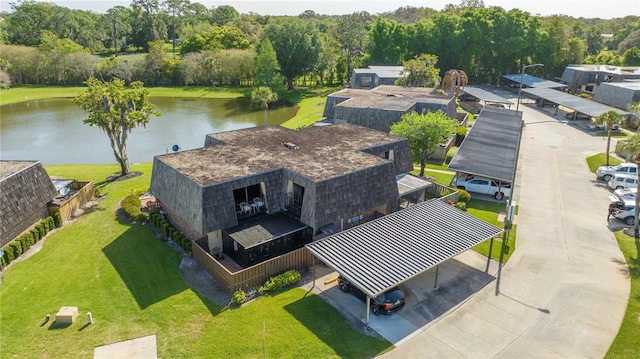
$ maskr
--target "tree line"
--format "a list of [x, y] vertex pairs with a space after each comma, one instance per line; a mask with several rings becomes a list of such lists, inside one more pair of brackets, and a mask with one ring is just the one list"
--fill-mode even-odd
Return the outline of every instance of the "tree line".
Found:
[[142, 81], [147, 85], [286, 85], [290, 89], [295, 84], [341, 84], [348, 82], [353, 68], [375, 65], [400, 65], [423, 54], [436, 55], [439, 69], [462, 69], [468, 74], [470, 83], [498, 83], [502, 74], [519, 72], [523, 65], [542, 62], [546, 66], [530, 69], [537, 75], [549, 78], [559, 76], [566, 65], [579, 63], [640, 66], [640, 16], [629, 16], [611, 20], [575, 18], [559, 15], [540, 17], [515, 9], [507, 11], [500, 7], [485, 7], [481, 0], [464, 0], [458, 5], [449, 5], [441, 11], [425, 8], [404, 7], [392, 12], [377, 15], [361, 12], [340, 16], [319, 15], [309, 9], [298, 16], [265, 16], [254, 13], [242, 14], [229, 5], [208, 8], [190, 0], [133, 0], [129, 7], [115, 6], [103, 14], [66, 8], [50, 3], [29, 0], [11, 4], [11, 12], [0, 14], [0, 85], [17, 84], [80, 84], [92, 76], [108, 81], [117, 77], [127, 82]]

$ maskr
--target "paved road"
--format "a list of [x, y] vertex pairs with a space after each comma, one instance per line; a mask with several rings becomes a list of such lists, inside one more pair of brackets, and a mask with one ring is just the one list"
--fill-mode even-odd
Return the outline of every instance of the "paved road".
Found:
[[605, 140], [566, 124], [551, 116], [552, 110], [545, 108], [542, 113], [537, 107], [527, 104], [520, 106], [526, 124], [516, 180], [516, 188], [519, 205], [517, 249], [496, 280], [488, 285], [460, 306], [422, 328], [421, 332], [402, 343], [381, 358], [598, 358], [605, 355], [617, 333], [626, 308], [630, 285], [623, 256], [606, 224], [607, 190], [588, 169], [584, 158], [605, 151]]

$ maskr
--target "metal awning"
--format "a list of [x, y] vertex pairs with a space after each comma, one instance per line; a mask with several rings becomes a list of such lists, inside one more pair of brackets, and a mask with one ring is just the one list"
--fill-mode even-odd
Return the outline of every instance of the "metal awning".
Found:
[[424, 180], [415, 176], [407, 174], [401, 174], [396, 176], [396, 179], [400, 197], [406, 196], [433, 186], [432, 182]]
[[526, 74], [522, 75], [523, 74], [510, 74], [506, 75], [501, 76], [520, 85], [522, 77], [522, 85], [524, 86], [536, 88], [562, 88], [567, 87], [566, 85], [561, 83], [547, 80], [530, 75]]
[[573, 109], [574, 111], [585, 114], [592, 117], [596, 117], [611, 110], [613, 110], [620, 114], [626, 115], [630, 114], [625, 111], [593, 101], [567, 93], [547, 88], [535, 88], [531, 89], [523, 89], [522, 91], [526, 93], [543, 99], [550, 102]]
[[492, 103], [507, 104], [511, 105], [512, 103], [510, 100], [492, 93], [483, 89], [474, 87], [466, 86], [462, 91], [486, 103]]
[[448, 169], [511, 183], [513, 179], [523, 123], [522, 118], [522, 112], [485, 106], [449, 164]]
[[304, 230], [308, 226], [288, 216], [281, 213], [277, 213], [273, 215], [258, 216], [253, 219], [247, 220], [234, 227], [224, 230], [228, 235], [245, 249], [248, 249], [296, 232]]
[[355, 286], [371, 297], [375, 297], [389, 289], [410, 279], [488, 239], [498, 236], [503, 230], [478, 219], [436, 198], [416, 205], [306, 245], [313, 255], [343, 276]]

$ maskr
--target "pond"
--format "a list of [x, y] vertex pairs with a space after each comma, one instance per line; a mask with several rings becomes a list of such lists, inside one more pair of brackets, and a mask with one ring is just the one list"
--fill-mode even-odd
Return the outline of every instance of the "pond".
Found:
[[[68, 99], [49, 99], [0, 106], [0, 159], [5, 160], [39, 160], [45, 165], [70, 164], [117, 164], [108, 137], [97, 127], [84, 124], [83, 120], [87, 118], [87, 113]], [[262, 110], [251, 105], [249, 98], [225, 99], [178, 98], [151, 98], [150, 102], [156, 105], [162, 112], [162, 116], [158, 117], [153, 116], [147, 126], [134, 129], [129, 135], [128, 152], [130, 163], [152, 162], [155, 155], [171, 152], [174, 145], [178, 145], [181, 151], [202, 147], [207, 134], [258, 126], [264, 123]], [[281, 107], [268, 110], [268, 124], [280, 124], [295, 116], [297, 107]]]

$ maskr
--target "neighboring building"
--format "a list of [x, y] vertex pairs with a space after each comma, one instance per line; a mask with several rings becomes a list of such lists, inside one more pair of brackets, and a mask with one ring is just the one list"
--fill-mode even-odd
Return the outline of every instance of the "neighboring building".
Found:
[[40, 220], [49, 216], [48, 204], [58, 193], [46, 171], [39, 161], [0, 161], [0, 245], [4, 245], [19, 235], [25, 230]]
[[598, 87], [603, 83], [613, 83], [622, 82], [626, 80], [640, 79], [640, 67], [626, 67], [603, 65], [598, 65], [584, 64], [582, 65], [571, 65], [566, 67], [560, 79], [561, 82], [567, 85], [570, 92], [577, 94], [584, 92], [593, 94], [597, 92]]
[[414, 169], [407, 140], [390, 134], [347, 124], [308, 127], [297, 131], [270, 125], [208, 135], [203, 148], [163, 155], [155, 156], [150, 191], [158, 199], [170, 222], [190, 239], [194, 240], [211, 254], [223, 252], [245, 268], [301, 247], [316, 237], [397, 211], [400, 198], [396, 176]]
[[370, 90], [354, 89], [344, 89], [329, 95], [325, 104], [323, 116], [335, 123], [346, 122], [389, 133], [391, 125], [401, 121], [402, 115], [412, 112], [422, 113], [441, 110], [453, 119], [458, 119], [457, 115], [455, 98], [438, 92], [433, 88], [393, 86], [382, 85]]
[[640, 82], [621, 82], [619, 83], [602, 83], [598, 88], [597, 92], [595, 93], [594, 100], [611, 106], [626, 110], [628, 110], [629, 105], [634, 102], [640, 102]]
[[365, 69], [355, 69], [354, 68], [350, 83], [350, 87], [358, 89], [362, 88], [369, 89], [382, 85], [394, 85], [396, 80], [402, 76], [403, 66], [370, 66]]

